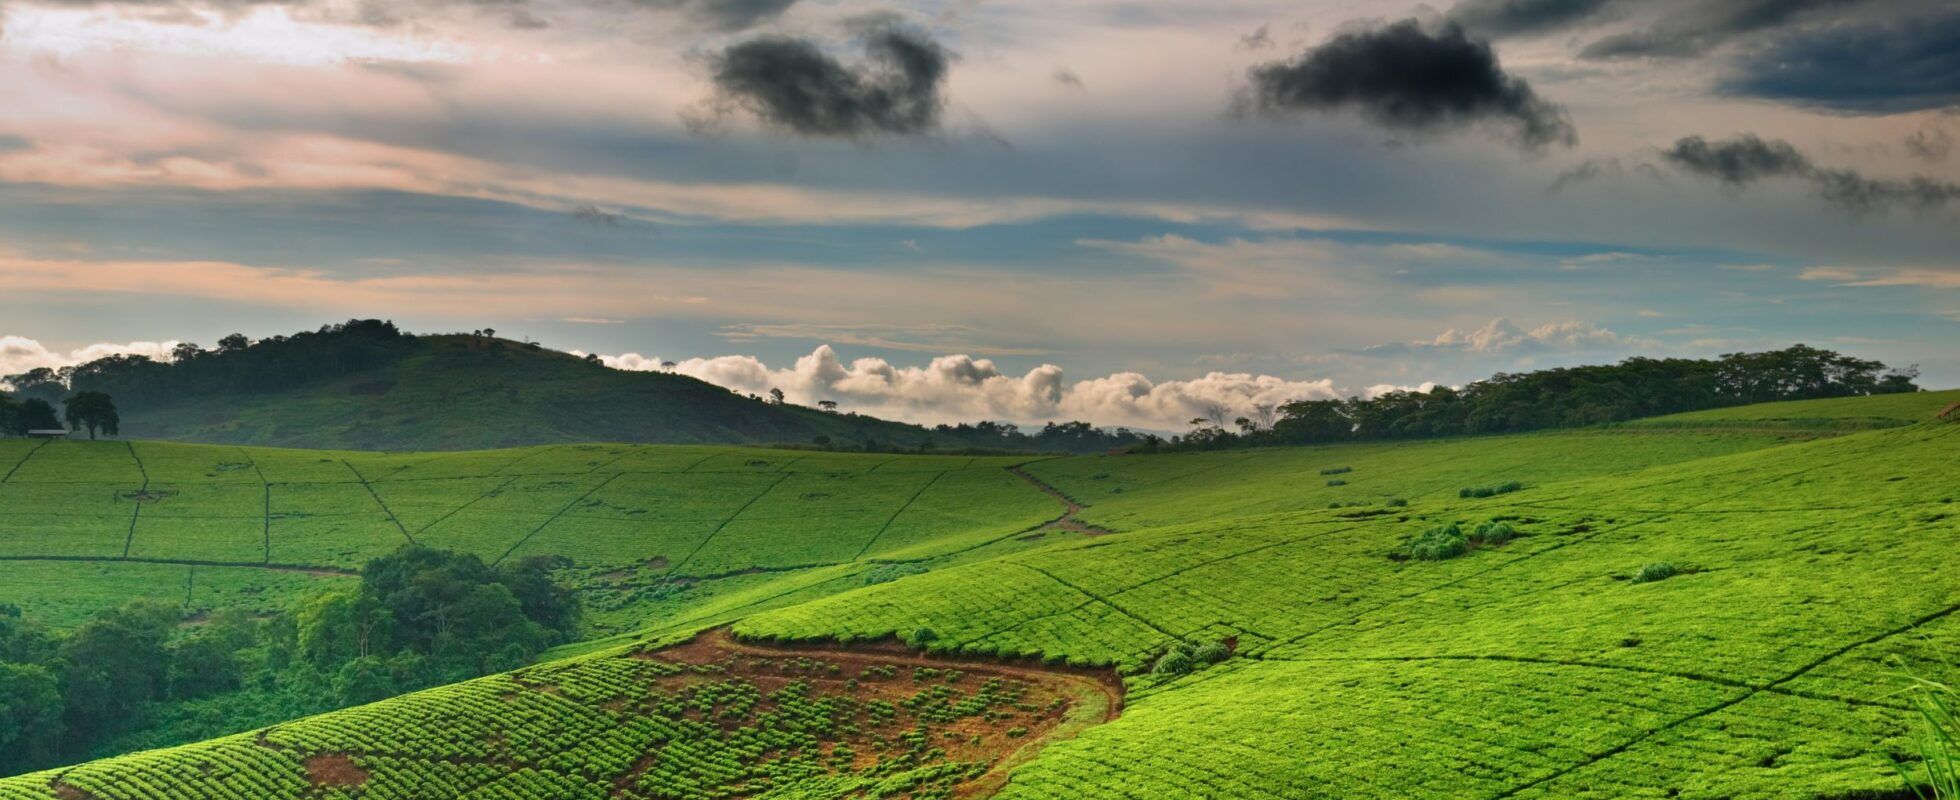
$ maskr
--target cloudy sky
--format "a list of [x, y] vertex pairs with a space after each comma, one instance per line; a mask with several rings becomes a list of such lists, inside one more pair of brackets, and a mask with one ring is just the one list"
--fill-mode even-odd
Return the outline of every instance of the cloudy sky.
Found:
[[1923, 368], [1927, 385], [1960, 386], [1960, 0], [1464, 0], [1452, 6], [1321, 0], [958, 0], [910, 3], [833, 0], [0, 0], [0, 372], [241, 332], [260, 337], [356, 316], [389, 317], [415, 332], [495, 328], [633, 368], [669, 360], [710, 381], [915, 420], [1087, 418], [1103, 423], [1176, 428], [1195, 407], [1470, 381], [1493, 372], [1648, 355], [1705, 355], [1803, 342]]

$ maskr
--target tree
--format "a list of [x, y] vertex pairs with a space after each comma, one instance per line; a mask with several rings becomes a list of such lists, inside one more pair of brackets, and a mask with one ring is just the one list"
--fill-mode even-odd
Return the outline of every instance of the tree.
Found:
[[820, 400], [817, 405], [820, 409], [827, 412], [835, 413], [839, 404], [833, 400]]
[[183, 616], [178, 608], [154, 601], [140, 600], [90, 619], [63, 641], [56, 657], [69, 734], [94, 742], [129, 721], [140, 708], [164, 693], [168, 663], [166, 641]]
[[114, 436], [119, 434], [119, 415], [113, 400], [108, 394], [97, 391], [81, 391], [64, 400], [64, 413], [72, 431], [88, 430], [91, 440], [95, 439], [98, 431]]
[[583, 360], [588, 364], [597, 365], [601, 365], [603, 362], [600, 356], [595, 353], [591, 353], [584, 356]]
[[777, 405], [781, 405], [785, 403], [785, 394], [780, 388], [771, 388], [769, 391], [770, 403]]
[[171, 355], [171, 361], [175, 363], [184, 363], [203, 355], [205, 351], [199, 345], [189, 342], [181, 342], [172, 348]]
[[52, 404], [40, 398], [29, 398], [22, 402], [17, 416], [19, 432], [24, 433], [30, 430], [52, 430], [62, 428]]
[[663, 371], [671, 372], [678, 366], [676, 362], [672, 361], [662, 361], [660, 366]]
[[0, 775], [14, 774], [47, 765], [53, 760], [64, 729], [63, 722], [64, 708], [57, 677], [52, 671], [38, 664], [0, 663]]
[[296, 621], [298, 654], [302, 659], [323, 667], [368, 657], [381, 649], [392, 637], [394, 626], [393, 615], [372, 592], [363, 587], [353, 587], [319, 594], [308, 599], [299, 609]]
[[202, 697], [238, 688], [241, 680], [241, 670], [236, 647], [220, 633], [198, 633], [175, 643], [169, 649], [169, 664], [167, 676], [167, 691], [171, 698], [181, 700]]
[[250, 339], [241, 333], [233, 333], [218, 340], [217, 345], [218, 352], [228, 354], [243, 351], [251, 346]]

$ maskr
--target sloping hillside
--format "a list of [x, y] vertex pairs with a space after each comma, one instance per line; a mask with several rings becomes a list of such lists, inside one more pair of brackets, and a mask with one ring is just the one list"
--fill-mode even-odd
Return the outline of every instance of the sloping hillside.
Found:
[[[905, 558], [879, 534], [830, 532], [829, 518], [796, 505], [854, 495], [860, 486], [754, 492], [704, 539], [685, 535], [684, 503], [604, 500], [590, 521], [642, 507], [666, 515], [609, 529], [562, 517], [540, 529], [570, 549], [608, 541], [620, 559], [706, 542], [662, 570], [739, 583], [658, 615], [619, 648], [227, 739], [0, 781], [4, 800], [421, 796], [531, 798], [973, 796], [1012, 798], [1828, 798], [1889, 796], [1903, 787], [1886, 754], [1911, 752], [1914, 716], [1898, 696], [1901, 669], [1954, 681], [1960, 577], [1948, 562], [1960, 541], [1960, 493], [1949, 469], [1960, 455], [1960, 425], [1923, 423], [1874, 431], [1625, 429], [1433, 442], [1037, 460], [1018, 469], [1081, 505], [1079, 531], [1016, 532], [1009, 514], [993, 530], [964, 533], [956, 506], [923, 542], [921, 573], [868, 581], [847, 576]], [[1064, 732], [1032, 702], [1018, 704], [920, 671], [898, 693], [870, 696], [864, 658], [898, 658], [894, 638], [982, 669], [1026, 667], [1008, 656], [1122, 673], [1121, 714], [1094, 719], [1064, 698], [1052, 711], [1076, 723]], [[675, 448], [639, 448], [618, 456], [562, 447], [533, 453], [506, 471], [514, 454], [380, 457], [360, 469], [395, 516], [468, 517], [469, 506], [412, 503], [410, 487], [543, 470], [597, 482], [633, 460], [682, 458]], [[786, 482], [849, 465], [784, 467], [782, 455], [722, 455], [719, 487], [757, 469]], [[749, 648], [777, 641], [790, 665], [752, 654], [697, 656], [717, 639], [666, 649], [728, 622]], [[59, 463], [52, 445], [26, 459], [12, 480], [45, 492], [59, 468], [85, 471], [86, 447]], [[647, 471], [646, 497], [709, 497], [668, 481], [698, 468]], [[912, 748], [873, 701], [886, 703], [940, 752]], [[336, 457], [293, 452], [286, 470], [326, 469]], [[137, 534], [167, 544], [193, 529], [163, 525]], [[872, 475], [930, 465], [900, 458], [859, 472]], [[976, 781], [1002, 763], [1014, 765], [1004, 786]], [[509, 549], [508, 537], [483, 528], [485, 552]], [[1000, 738], [1039, 740], [1039, 751], [995, 747]], [[1008, 462], [968, 462], [965, 471], [1004, 473]], [[860, 681], [825, 683], [832, 662]]]
[[612, 370], [563, 353], [502, 340], [483, 341], [460, 335], [415, 337], [407, 353], [373, 368], [269, 391], [233, 391], [148, 400], [123, 392], [123, 434], [134, 438], [295, 447], [405, 451], [462, 450], [537, 444], [603, 441], [643, 443], [810, 443], [818, 437], [840, 444], [879, 443], [915, 447], [933, 437], [913, 425], [755, 400], [683, 375]]

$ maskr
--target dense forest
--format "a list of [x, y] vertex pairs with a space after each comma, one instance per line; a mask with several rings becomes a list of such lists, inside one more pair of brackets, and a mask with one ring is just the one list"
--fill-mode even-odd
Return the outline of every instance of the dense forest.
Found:
[[519, 559], [493, 568], [472, 555], [409, 546], [365, 565], [358, 584], [312, 596], [297, 607], [267, 618], [232, 609], [186, 625], [182, 607], [146, 599], [100, 613], [72, 631], [56, 635], [9, 606], [0, 606], [0, 775], [15, 774], [83, 758], [197, 740], [527, 665], [544, 649], [576, 638], [582, 617], [576, 596], [550, 581], [550, 558]]
[[1889, 369], [1885, 364], [1799, 344], [1779, 351], [1727, 354], [1715, 359], [1659, 359], [1636, 357], [1614, 364], [1551, 369], [1517, 374], [1502, 373], [1460, 388], [1437, 387], [1428, 391], [1392, 391], [1368, 399], [1302, 400], [1260, 410], [1264, 420], [1240, 417], [1228, 424], [1222, 409], [1193, 420], [1193, 432], [1159, 443], [1146, 443], [1143, 448], [1210, 449], [1250, 446], [1513, 433], [1545, 429], [1578, 427], [1677, 413], [1777, 401], [1916, 392], [1917, 368]]

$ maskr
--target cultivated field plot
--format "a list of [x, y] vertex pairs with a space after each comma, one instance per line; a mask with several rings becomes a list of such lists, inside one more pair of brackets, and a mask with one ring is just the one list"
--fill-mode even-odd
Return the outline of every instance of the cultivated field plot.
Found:
[[1004, 781], [1007, 769], [1046, 745], [1113, 717], [1120, 710], [1121, 686], [1113, 673], [1079, 673], [981, 661], [927, 660], [894, 647], [870, 652], [743, 646], [717, 631], [674, 647], [619, 652], [544, 665], [214, 741], [0, 781], [0, 799], [27, 800], [146, 798], [499, 798], [652, 800], [670, 798], [898, 796], [947, 797], [990, 791]]
[[[749, 573], [889, 561], [920, 563], [959, 555], [1025, 534], [1064, 513], [1061, 504], [1007, 468], [1027, 459], [781, 451], [733, 447], [570, 445], [441, 454], [307, 451], [147, 442], [0, 442], [0, 558], [19, 564], [168, 565], [172, 580], [140, 596], [167, 596], [188, 568], [274, 571], [253, 609], [277, 608], [314, 578], [343, 575], [408, 543], [475, 553], [487, 561], [536, 556], [562, 557], [583, 575], [626, 572], [646, 590], [633, 603], [651, 607], [682, 588], [690, 602], [741, 589], [718, 581]], [[0, 584], [0, 604], [63, 607], [62, 620], [71, 621], [76, 610], [120, 604], [122, 580], [104, 578], [100, 586], [51, 581]], [[600, 633], [644, 627], [623, 608], [600, 608]], [[178, 591], [195, 610], [230, 604], [230, 594]], [[685, 611], [687, 604], [665, 603], [660, 610]], [[589, 581], [585, 588], [607, 589], [607, 581]]]
[[[1060, 501], [1008, 468], [1013, 462], [691, 448], [568, 447], [439, 457], [330, 455], [349, 477], [324, 483], [353, 508], [275, 522], [345, 525], [374, 539], [445, 534], [489, 557], [567, 554], [595, 616], [623, 626], [640, 614], [645, 630], [608, 641], [615, 649], [277, 727], [262, 733], [0, 782], [4, 800], [260, 797], [573, 797], [1428, 798], [1667, 798], [1760, 800], [1898, 797], [1903, 785], [1887, 754], [1912, 753], [1915, 715], [1899, 696], [1905, 673], [1960, 682], [1960, 479], [1960, 424], [1648, 427], [1458, 440], [1171, 455], [1046, 459], [1019, 468], [1085, 508], [1065, 525]], [[1034, 663], [1121, 675], [1122, 715], [1044, 711], [1037, 680], [1006, 702], [975, 674]], [[140, 502], [90, 483], [6, 481], [0, 491], [94, 506], [76, 519], [121, 520], [130, 546], [177, 518], [154, 512], [182, 494]], [[211, 507], [236, 508], [254, 485], [187, 460], [161, 487], [206, 486]], [[960, 678], [866, 673], [871, 661], [914, 658], [903, 648], [974, 661]], [[897, 725], [926, 696], [966, 715]], [[648, 651], [727, 624], [687, 650]], [[1886, 415], [1851, 404], [1829, 411], [1853, 419]], [[186, 531], [186, 540], [231, 548], [232, 539]], [[368, 546], [351, 534], [329, 560]], [[293, 471], [320, 459], [285, 455]]]

